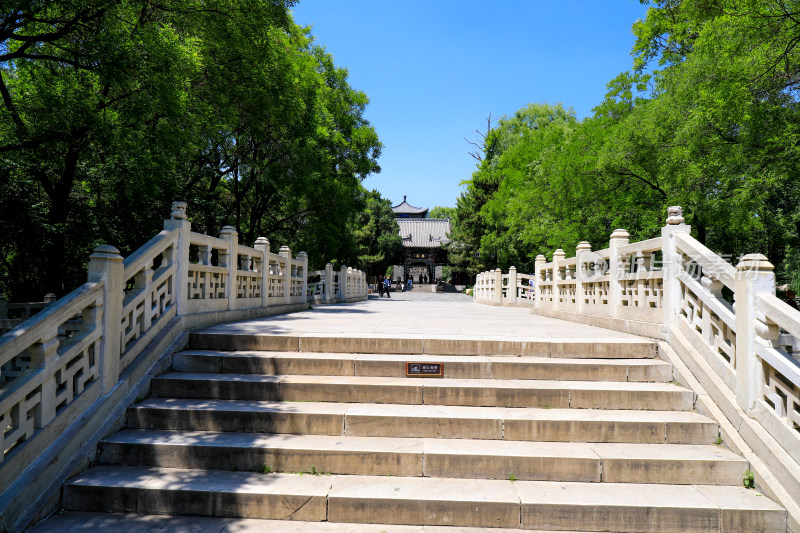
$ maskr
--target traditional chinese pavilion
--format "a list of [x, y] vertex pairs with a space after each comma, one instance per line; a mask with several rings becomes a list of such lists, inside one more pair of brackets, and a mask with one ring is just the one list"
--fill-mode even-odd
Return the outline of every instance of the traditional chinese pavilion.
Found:
[[412, 276], [414, 283], [420, 283], [420, 279], [427, 279], [431, 284], [442, 277], [441, 267], [448, 265], [447, 250], [441, 245], [449, 243], [448, 235], [451, 229], [450, 219], [427, 219], [428, 209], [416, 207], [409, 204], [404, 196], [403, 202], [392, 208], [403, 240], [403, 264], [394, 266], [394, 278], [406, 280]]

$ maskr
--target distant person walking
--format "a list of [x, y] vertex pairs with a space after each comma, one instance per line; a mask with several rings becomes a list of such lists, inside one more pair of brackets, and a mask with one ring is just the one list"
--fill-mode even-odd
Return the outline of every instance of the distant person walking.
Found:
[[385, 278], [384, 281], [384, 290], [386, 294], [387, 297], [390, 298], [391, 281], [389, 278]]
[[383, 296], [384, 289], [383, 276], [379, 276], [377, 282], [379, 297]]

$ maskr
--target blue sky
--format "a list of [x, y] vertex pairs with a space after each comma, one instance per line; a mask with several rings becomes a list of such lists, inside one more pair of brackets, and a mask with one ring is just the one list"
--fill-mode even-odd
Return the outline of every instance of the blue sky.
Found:
[[408, 0], [391, 2], [383, 0], [300, 0], [293, 10], [296, 23], [312, 27], [317, 43], [326, 47], [338, 66], [348, 68], [351, 86], [366, 93], [371, 100], [365, 115], [375, 128], [384, 146], [379, 162], [383, 171], [364, 180], [364, 187], [377, 190], [396, 205], [407, 195], [409, 203], [418, 207], [453, 206], [462, 188], [460, 182], [469, 178], [477, 162], [468, 154], [473, 148], [465, 140], [479, 140], [476, 129], [485, 132], [487, 116], [497, 119], [533, 102], [561, 103], [574, 109], [579, 119], [591, 114], [591, 109], [600, 103], [612, 78], [631, 67], [632, 23], [646, 15], [646, 7], [634, 0], [552, 1], [528, 0]]

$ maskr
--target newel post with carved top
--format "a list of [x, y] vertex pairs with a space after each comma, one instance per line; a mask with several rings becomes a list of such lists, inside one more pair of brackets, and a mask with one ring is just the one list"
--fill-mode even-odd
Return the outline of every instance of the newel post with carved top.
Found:
[[675, 324], [681, 305], [681, 290], [678, 278], [682, 268], [681, 256], [677, 250], [675, 236], [680, 233], [689, 234], [692, 226], [686, 225], [681, 206], [670, 206], [668, 210], [668, 217], [666, 221], [666, 226], [662, 227], [661, 233], [662, 237], [662, 245], [663, 295], [662, 299], [663, 311], [663, 324], [667, 327]]
[[509, 269], [507, 290], [506, 295], [506, 299], [509, 303], [516, 304], [517, 300], [517, 287], [518, 281], [517, 270], [515, 266], [510, 266]]
[[757, 354], [758, 336], [769, 338], [767, 332], [758, 330], [767, 327], [757, 314], [757, 296], [761, 293], [775, 294], [775, 275], [773, 266], [763, 254], [748, 254], [743, 257], [736, 268], [734, 306], [736, 321], [736, 354], [735, 365], [737, 402], [747, 413], [752, 414], [756, 399], [760, 395], [764, 379], [762, 366]]
[[552, 298], [553, 296], [552, 309], [559, 310], [563, 307], [560, 302], [561, 294], [561, 287], [559, 282], [564, 279], [566, 275], [562, 279], [561, 272], [561, 268], [566, 256], [563, 249], [559, 248], [553, 253], [552, 282]]
[[188, 296], [189, 255], [191, 224], [188, 220], [186, 212], [187, 204], [183, 202], [173, 202], [169, 219], [164, 220], [164, 230], [177, 230], [177, 237], [175, 246], [172, 251], [172, 258], [177, 264], [173, 288], [176, 304], [176, 311], [178, 316], [185, 314]]
[[228, 310], [234, 310], [237, 306], [237, 286], [238, 264], [238, 231], [232, 226], [224, 226], [220, 231], [219, 237], [227, 242], [227, 249], [224, 251], [220, 250], [218, 261], [219, 266], [227, 269], [227, 280], [225, 289], [225, 293], [228, 300]]
[[328, 262], [325, 267], [325, 276], [324, 280], [325, 286], [325, 302], [330, 303], [335, 300], [335, 296], [333, 292], [334, 282], [333, 266], [332, 263]]
[[292, 273], [292, 252], [288, 245], [283, 245], [279, 250], [279, 255], [283, 258], [284, 262], [285, 268], [281, 273], [283, 277], [284, 295], [284, 304], [289, 305], [291, 301]]
[[103, 333], [99, 363], [99, 371], [102, 394], [107, 394], [118, 384], [120, 371], [120, 358], [122, 338], [121, 327], [125, 282], [123, 259], [118, 249], [109, 245], [101, 245], [96, 248], [90, 256], [88, 270], [88, 282], [103, 283], [103, 295], [102, 316], [100, 323]]
[[301, 263], [298, 269], [298, 274], [302, 279], [302, 284], [300, 288], [300, 303], [308, 303], [308, 264], [308, 256], [305, 251], [301, 251], [297, 258]]
[[270, 262], [270, 243], [266, 237], [258, 237], [254, 244], [254, 248], [260, 252], [262, 257], [261, 268], [261, 306], [265, 308], [269, 306]]
[[542, 283], [545, 278], [544, 268], [547, 262], [545, 256], [540, 254], [535, 257], [535, 280], [534, 287], [535, 307], [542, 310]]
[[587, 241], [582, 241], [577, 245], [575, 255], [576, 259], [575, 272], [575, 290], [576, 312], [583, 314], [585, 309], [586, 302], [585, 289], [583, 285], [584, 281], [589, 281], [591, 273], [588, 271], [586, 263], [582, 262], [582, 256], [587, 253], [591, 253], [591, 244]]
[[617, 229], [610, 235], [609, 246], [609, 279], [608, 298], [610, 315], [614, 317], [619, 316], [622, 305], [622, 279], [626, 269], [626, 264], [620, 256], [619, 251], [619, 247], [629, 244], [630, 240], [630, 234], [624, 229]]

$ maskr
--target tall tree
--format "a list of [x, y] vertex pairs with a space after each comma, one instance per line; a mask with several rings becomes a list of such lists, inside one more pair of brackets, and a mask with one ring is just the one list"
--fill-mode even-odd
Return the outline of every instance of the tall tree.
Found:
[[398, 256], [402, 251], [402, 240], [399, 227], [394, 217], [391, 202], [387, 199], [382, 198], [377, 190], [365, 191], [363, 196], [364, 206], [352, 224], [357, 248], [356, 257], [359, 267], [370, 275], [377, 275], [385, 273], [387, 268], [398, 260]]
[[188, 200], [190, 216], [197, 230], [215, 233], [225, 224], [235, 225], [246, 243], [262, 235], [298, 250], [305, 247], [316, 264], [353, 250], [353, 235], [347, 229], [361, 195], [360, 180], [377, 170], [381, 145], [371, 125], [362, 117], [368, 98], [348, 85], [346, 71], [335, 66], [330, 55], [314, 44], [310, 32], [295, 25], [288, 10], [293, 0], [211, 0], [200, 3], [184, 0], [166, 0], [155, 4], [146, 0], [37, 2], [17, 0], [4, 8], [0, 22], [0, 153], [0, 222], [6, 230], [0, 237], [0, 290], [18, 299], [40, 298], [45, 291], [62, 294], [83, 280], [86, 260], [93, 247], [106, 241], [128, 254], [156, 232], [171, 200]]

